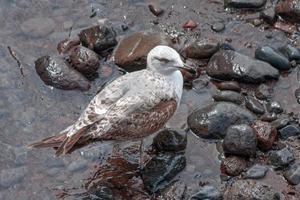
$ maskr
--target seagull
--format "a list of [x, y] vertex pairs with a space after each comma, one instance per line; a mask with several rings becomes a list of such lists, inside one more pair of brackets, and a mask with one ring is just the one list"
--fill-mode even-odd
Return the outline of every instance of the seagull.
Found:
[[183, 87], [183, 78], [180, 69], [184, 69], [195, 74], [194, 70], [183, 63], [179, 54], [171, 47], [160, 45], [152, 49], [147, 56], [147, 68], [143, 70], [128, 73], [116, 79], [110, 83], [92, 99], [77, 121], [72, 125], [63, 130], [59, 134], [28, 145], [29, 148], [38, 148], [51, 147], [56, 149], [56, 156], [70, 153], [77, 149], [96, 141], [129, 141], [142, 140], [143, 138], [152, 134], [163, 128], [168, 121], [173, 115], [178, 107], [181, 99]]

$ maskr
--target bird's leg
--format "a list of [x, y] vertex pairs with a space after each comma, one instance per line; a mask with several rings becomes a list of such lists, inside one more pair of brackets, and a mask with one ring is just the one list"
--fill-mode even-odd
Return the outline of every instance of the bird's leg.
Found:
[[139, 168], [142, 169], [143, 167], [143, 139], [141, 139], [140, 148], [139, 147], [140, 155], [139, 164]]

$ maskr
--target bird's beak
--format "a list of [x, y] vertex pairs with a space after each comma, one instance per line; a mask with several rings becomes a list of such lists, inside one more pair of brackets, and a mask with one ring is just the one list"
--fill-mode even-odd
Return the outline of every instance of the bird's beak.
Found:
[[182, 69], [183, 69], [194, 75], [197, 74], [197, 71], [191, 66], [185, 63], [184, 62], [182, 66], [177, 66], [177, 68]]

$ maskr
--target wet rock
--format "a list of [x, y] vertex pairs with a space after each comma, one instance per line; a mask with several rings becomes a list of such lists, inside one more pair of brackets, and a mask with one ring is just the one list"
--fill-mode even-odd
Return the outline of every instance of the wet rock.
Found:
[[264, 84], [261, 84], [257, 89], [255, 92], [255, 95], [257, 99], [262, 100], [267, 100], [271, 98], [270, 87]]
[[271, 125], [277, 129], [280, 129], [288, 125], [290, 121], [290, 119], [286, 118], [282, 118], [281, 120], [281, 118], [276, 120], [272, 122], [271, 121]]
[[272, 151], [269, 156], [269, 160], [272, 165], [278, 168], [283, 168], [288, 166], [291, 162], [295, 160], [294, 156], [287, 148], [283, 148], [283, 149], [276, 151]]
[[55, 87], [59, 89], [72, 90], [74, 89], [87, 90], [91, 87], [89, 82], [85, 77], [75, 70], [68, 66], [62, 58], [53, 56], [44, 56], [35, 61], [35, 65], [36, 71], [45, 84], [48, 85]]
[[224, 0], [224, 3], [225, 7], [242, 8], [259, 8], [263, 6], [266, 2], [266, 0]]
[[216, 87], [221, 90], [230, 90], [238, 92], [242, 91], [241, 90], [239, 83], [235, 81], [225, 81], [223, 82], [219, 82], [215, 83]]
[[260, 117], [261, 120], [267, 122], [271, 122], [277, 119], [277, 114], [273, 113], [266, 113]]
[[132, 34], [120, 41], [113, 54], [113, 59], [117, 65], [130, 72], [146, 68], [146, 61], [147, 55], [155, 46], [160, 45], [165, 45], [170, 46], [171, 42], [167, 37], [167, 36], [161, 33], [152, 33], [142, 32], [138, 32]]
[[22, 31], [26, 34], [33, 37], [46, 37], [51, 33], [53, 32], [56, 26], [56, 23], [50, 18], [39, 17], [37, 18], [32, 18], [25, 21], [21, 26]]
[[291, 168], [284, 173], [284, 176], [289, 183], [293, 185], [298, 185], [300, 182], [300, 164], [295, 164], [291, 166]]
[[287, 57], [288, 57], [290, 61], [297, 60], [295, 61], [299, 61], [300, 59], [300, 51], [296, 48], [288, 44], [288, 45], [283, 46], [278, 49], [279, 51]]
[[270, 24], [273, 24], [276, 20], [276, 16], [275, 9], [272, 7], [271, 7], [267, 9], [262, 12], [261, 11], [260, 17], [266, 22]]
[[278, 131], [279, 133], [280, 138], [285, 139], [290, 138], [288, 137], [299, 135], [300, 133], [300, 127], [298, 125], [294, 124], [289, 124], [291, 125], [288, 125], [282, 128]]
[[174, 130], [168, 129], [164, 130], [163, 130], [158, 133], [153, 140], [153, 146], [160, 152], [170, 151], [173, 152], [177, 152], [185, 150], [187, 144], [187, 140], [186, 136], [181, 135], [181, 134]]
[[193, 29], [197, 27], [197, 23], [190, 19], [189, 21], [188, 19], [188, 21], [184, 23], [183, 28], [186, 29]]
[[222, 172], [224, 169], [224, 173], [225, 173], [230, 176], [237, 176], [241, 174], [246, 168], [247, 167], [247, 163], [245, 159], [241, 157], [233, 156], [228, 156], [230, 157], [226, 157], [222, 162], [221, 166]]
[[78, 47], [74, 47], [70, 52], [70, 55], [69, 60], [71, 64], [72, 67], [88, 78], [94, 75], [99, 67], [100, 63], [100, 61], [98, 55], [93, 51], [85, 47], [81, 46], [76, 46]]
[[202, 40], [197, 40], [193, 42], [184, 49], [183, 52], [184, 55], [189, 58], [200, 59], [205, 59], [210, 58], [213, 54], [217, 52], [219, 48], [219, 42], [213, 39], [200, 39]]
[[238, 155], [243, 156], [250, 156], [255, 155], [256, 151], [257, 141], [255, 134], [253, 130], [250, 126], [244, 124], [242, 125], [236, 125], [230, 126], [227, 130], [227, 132], [223, 142], [223, 149], [226, 154]]
[[151, 159], [142, 170], [142, 176], [141, 174], [144, 184], [145, 188], [151, 193], [155, 192], [162, 187], [169, 181], [174, 178], [177, 174], [185, 168], [186, 164], [186, 159], [184, 155], [178, 154], [179, 155], [173, 154], [159, 154]]
[[73, 173], [79, 171], [86, 169], [88, 165], [88, 162], [85, 160], [77, 160], [72, 162], [68, 165], [67, 169], [68, 171]]
[[226, 102], [219, 102], [221, 103], [216, 103], [206, 106], [195, 111], [189, 115], [188, 120], [188, 124], [192, 131], [200, 137], [205, 138], [224, 138], [226, 133], [226, 129], [230, 126], [236, 124], [250, 124], [255, 120], [255, 116], [248, 111], [240, 107], [235, 104]]
[[83, 45], [84, 46], [94, 51], [99, 54], [103, 53], [103, 51], [106, 51], [117, 45], [116, 35], [115, 31], [111, 28], [106, 26], [101, 26], [97, 25], [99, 26], [95, 26], [82, 30], [78, 35]]
[[253, 59], [249, 57], [233, 51], [229, 50], [221, 50], [212, 56], [208, 64], [207, 69], [207, 74], [212, 77], [217, 79], [228, 80], [234, 79], [238, 80], [242, 82], [251, 83], [257, 83], [262, 82], [269, 78], [277, 79], [279, 75], [278, 70], [274, 68], [270, 65], [268, 63]]
[[269, 112], [279, 114], [283, 112], [283, 108], [282, 108], [280, 103], [276, 101], [272, 101], [267, 104], [267, 109]]
[[215, 31], [216, 32], [220, 32], [224, 30], [225, 28], [225, 24], [221, 22], [218, 22], [214, 23], [211, 27], [211, 29]]
[[148, 7], [152, 14], [153, 14], [158, 17], [159, 16], [161, 16], [164, 12], [164, 10], [153, 3], [150, 3], [148, 6]]
[[216, 101], [222, 101], [231, 102], [237, 104], [241, 104], [243, 102], [243, 98], [241, 94], [237, 92], [228, 90], [222, 90], [224, 91], [219, 91], [215, 94], [213, 95], [213, 99]]
[[112, 200], [114, 199], [113, 196], [112, 190], [108, 187], [104, 185], [100, 184], [96, 184], [92, 185], [88, 190], [88, 193], [91, 194], [91, 199], [96, 200]]
[[265, 109], [263, 105], [258, 101], [254, 98], [250, 96], [246, 98], [246, 102], [245, 106], [251, 111], [257, 114], [263, 114], [265, 113]]
[[277, 135], [277, 130], [273, 127], [272, 127], [270, 123], [257, 120], [252, 126], [256, 134], [258, 145], [258, 147], [262, 150], [266, 151], [271, 149], [276, 139]]
[[277, 191], [270, 186], [263, 183], [257, 182], [253, 180], [238, 180], [234, 182], [232, 186], [228, 187], [224, 195], [224, 200], [275, 200], [280, 200], [280, 194], [276, 192]]
[[291, 66], [288, 59], [283, 55], [282, 54], [277, 52], [272, 48], [268, 46], [264, 46], [256, 49], [255, 54], [255, 58], [267, 62], [276, 68], [280, 70], [287, 70], [291, 68]]
[[284, 0], [286, 1], [281, 1], [277, 4], [276, 9], [276, 13], [291, 20], [291, 21], [295, 22], [300, 20], [300, 6], [299, 8], [300, 1], [298, 0]]
[[253, 166], [242, 176], [246, 179], [260, 179], [264, 177], [265, 177], [266, 174], [268, 170], [269, 169], [265, 166], [259, 165], [257, 164]]
[[80, 41], [78, 37], [74, 38], [71, 38], [63, 40], [62, 41], [58, 43], [57, 49], [59, 53], [60, 54], [64, 54], [70, 51], [72, 48], [77, 46], [80, 45]]
[[184, 198], [184, 196], [186, 189], [186, 184], [184, 182], [180, 181], [176, 181], [176, 182], [170, 185], [166, 190], [162, 192], [163, 194], [157, 198], [159, 199], [157, 200], [179, 200]]
[[28, 171], [26, 167], [17, 167], [19, 168], [3, 169], [1, 170], [0, 175], [0, 188], [8, 188], [22, 181], [26, 175], [27, 171]]
[[202, 187], [201, 187], [199, 191], [191, 196], [189, 200], [223, 200], [221, 192], [214, 186], [210, 185], [206, 185]]

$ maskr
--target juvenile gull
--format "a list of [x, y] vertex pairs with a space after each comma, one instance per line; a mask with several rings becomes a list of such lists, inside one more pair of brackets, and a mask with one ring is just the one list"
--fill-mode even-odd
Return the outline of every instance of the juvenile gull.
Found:
[[147, 60], [147, 69], [129, 73], [118, 78], [109, 84], [99, 93], [94, 97], [76, 122], [55, 136], [50, 137], [38, 142], [29, 145], [29, 147], [52, 147], [56, 149], [56, 155], [66, 154], [75, 150], [92, 142], [107, 140], [139, 140], [157, 131], [163, 127], [176, 111], [181, 99], [183, 86], [183, 77], [179, 69], [186, 68], [178, 53], [172, 48], [165, 46], [157, 46], [148, 53]]

